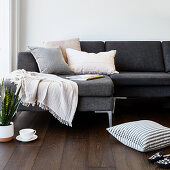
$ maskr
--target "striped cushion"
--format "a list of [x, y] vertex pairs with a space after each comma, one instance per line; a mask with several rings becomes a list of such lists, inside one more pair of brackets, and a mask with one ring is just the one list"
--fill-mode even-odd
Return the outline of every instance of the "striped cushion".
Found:
[[114, 137], [125, 145], [142, 152], [145, 152], [159, 149], [170, 145], [170, 128], [165, 127], [155, 122], [148, 120], [139, 120], [141, 121], [137, 121], [125, 123], [116, 126], [110, 127], [112, 128], [107, 128], [107, 131], [114, 136]]

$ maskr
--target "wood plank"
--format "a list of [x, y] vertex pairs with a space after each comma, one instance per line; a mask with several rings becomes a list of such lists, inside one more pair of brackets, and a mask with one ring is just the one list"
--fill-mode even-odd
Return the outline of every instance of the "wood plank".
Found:
[[41, 146], [42, 143], [46, 133], [47, 127], [48, 129], [49, 120], [52, 116], [53, 117], [49, 112], [28, 112], [22, 111], [17, 117], [14, 122], [15, 128], [15, 138], [18, 134], [19, 136], [19, 130], [25, 128], [31, 128], [35, 129], [37, 133], [36, 134], [38, 135], [38, 139], [32, 142], [28, 143], [23, 143], [16, 140], [13, 141], [17, 144], [16, 145], [33, 146]]
[[[41, 146], [43, 139], [45, 135], [48, 124], [49, 116], [50, 116], [48, 112], [18, 112], [16, 116], [14, 118], [15, 136], [15, 137], [19, 134], [19, 130], [23, 128], [32, 128], [37, 130], [38, 138], [39, 136], [38, 140], [28, 143], [24, 143], [20, 142], [15, 139], [11, 142], [12, 145], [17, 147], [11, 151], [13, 154], [5, 168], [8, 169], [9, 167], [9, 170], [11, 166], [14, 166], [14, 170], [16, 167], [16, 169], [20, 168], [26, 169], [28, 168], [23, 165], [22, 156], [24, 155], [28, 155], [28, 164], [31, 165], [27, 167], [29, 168], [33, 165], [34, 161], [34, 159], [29, 159], [29, 155], [31, 155], [33, 158], [37, 156], [35, 155], [38, 154], [39, 148], [40, 147], [34, 148], [34, 146]], [[21, 153], [21, 157], [18, 158], [16, 155], [17, 153]], [[19, 164], [15, 164], [15, 161], [19, 162], [21, 164], [21, 168], [20, 165]]]
[[7, 163], [13, 153], [15, 149], [15, 145], [13, 141], [6, 143], [0, 143], [0, 169], [3, 170]]
[[92, 123], [88, 121], [90, 120], [89, 119], [93, 114], [94, 116], [94, 112], [76, 112], [73, 122], [73, 126], [71, 128], [69, 127], [65, 128], [67, 129], [67, 134], [69, 134], [69, 138], [78, 139], [88, 139], [88, 137], [89, 125]]
[[39, 150], [39, 145], [38, 147], [32, 146], [26, 146], [28, 147], [22, 146], [17, 146], [7, 164], [5, 168], [3, 169], [6, 170], [31, 170], [34, 163], [34, 161], [37, 155]]
[[57, 170], [59, 169], [62, 157], [64, 146], [66, 138], [66, 132], [65, 127], [64, 125], [60, 125], [58, 121], [51, 118], [51, 121], [49, 122], [49, 126], [47, 130], [45, 138], [39, 153], [32, 169], [35, 170], [39, 169], [44, 170], [50, 169], [51, 170]]
[[[129, 170], [134, 169], [143, 170], [143, 169], [147, 170], [149, 166], [150, 165], [145, 163], [147, 162], [147, 159], [144, 160], [143, 157], [145, 157], [145, 153], [141, 153], [128, 147], [124, 145], [113, 137], [111, 137], [110, 140], [111, 148], [114, 160], [115, 168], [117, 170], [122, 170], [124, 169]], [[118, 115], [118, 119], [116, 123], [119, 124], [127, 122], [140, 120], [140, 118], [138, 114], [130, 113], [124, 113], [123, 109], [122, 112], [122, 113]], [[119, 112], [121, 112], [120, 110]], [[145, 160], [146, 162], [144, 162]], [[131, 116], [132, 115], [134, 116]]]
[[[4, 169], [4, 168], [9, 160], [14, 151], [16, 146], [15, 141], [15, 139], [11, 141], [6, 143], [0, 143], [0, 169]], [[15, 122], [19, 116], [21, 112], [17, 112], [17, 113], [14, 118], [13, 121]]]
[[96, 121], [94, 125], [89, 131], [89, 141], [88, 146], [89, 144], [88, 155], [88, 167], [91, 168], [105, 168], [110, 167], [114, 168], [114, 163], [113, 159], [110, 145], [109, 140], [109, 134], [106, 130], [107, 126], [108, 128], [108, 124], [107, 115], [105, 114], [97, 114], [92, 118]]
[[88, 168], [87, 160], [88, 146], [88, 139], [89, 125], [90, 125], [88, 121], [89, 120], [91, 115], [92, 115], [92, 112], [78, 112], [75, 117], [74, 120], [73, 126], [72, 128], [68, 127], [66, 128], [67, 130], [67, 136], [63, 152], [61, 165], [60, 168], [62, 170], [87, 170]]
[[[68, 127], [59, 123], [49, 112], [22, 112], [17, 114], [14, 119], [15, 127], [15, 136], [21, 128], [32, 128], [36, 129], [39, 137], [38, 141], [27, 143], [21, 143], [15, 140], [8, 143], [0, 143], [0, 169], [28, 170], [32, 169], [36, 170], [40, 169], [44, 170], [48, 169], [53, 170], [68, 170], [66, 169], [80, 170], [131, 170], [135, 169], [140, 170], [155, 170], [153, 169], [161, 170], [154, 165], [147, 162], [147, 158], [155, 153], [156, 151], [145, 153], [138, 152], [122, 144], [111, 136], [106, 130], [108, 126], [108, 121], [107, 114], [94, 114], [90, 112], [84, 113], [77, 113], [73, 123], [73, 128]], [[115, 125], [126, 122], [145, 119], [152, 120], [168, 127], [170, 127], [170, 121], [169, 110], [163, 109], [151, 109], [145, 108], [141, 109], [137, 108], [122, 108], [116, 107], [115, 117], [113, 123]], [[170, 147], [160, 149], [167, 153], [170, 153]]]
[[[110, 139], [111, 146], [114, 159], [115, 165], [116, 170], [127, 169], [127, 170], [136, 169], [141, 170], [145, 169], [147, 170], [149, 165], [150, 164], [147, 164], [143, 161], [147, 161], [147, 159], [141, 159], [146, 155], [124, 145], [120, 142], [114, 138], [112, 140]], [[140, 114], [133, 110], [129, 109], [129, 111], [128, 112], [122, 109], [123, 110], [119, 110], [118, 123], [119, 124], [127, 122], [136, 121], [140, 120]], [[137, 158], [139, 159], [136, 159]]]
[[85, 139], [67, 139], [67, 141], [65, 145], [62, 160], [60, 170], [87, 170], [87, 140]]
[[139, 170], [148, 169], [152, 170], [154, 168], [155, 170], [155, 166], [152, 165], [154, 164], [150, 164], [147, 162], [147, 158], [145, 153], [142, 153], [127, 147], [125, 149], [126, 154], [127, 153], [129, 154], [127, 155], [126, 156], [126, 161], [127, 161], [130, 168], [131, 169], [137, 168]]
[[115, 170], [117, 169], [111, 168], [90, 168], [87, 170]]
[[[149, 170], [153, 170], [155, 169], [155, 166], [154, 164], [150, 164], [147, 162], [147, 158], [155, 153], [155, 151], [147, 153], [143, 153], [139, 152], [120, 143], [120, 142], [113, 138], [110, 142], [112, 147], [112, 151], [115, 162], [115, 166], [116, 170], [126, 169], [129, 170], [133, 169], [144, 170], [142, 169]], [[133, 121], [142, 120], [143, 119], [157, 121], [159, 120], [160, 124], [162, 122], [160, 118], [159, 114], [155, 114], [153, 117], [153, 113], [151, 114], [148, 113], [148, 110], [141, 110], [136, 113], [137, 111], [136, 112], [133, 108], [132, 112], [130, 109], [126, 114], [122, 109], [122, 113], [120, 115], [119, 113], [118, 119], [117, 117], [119, 124], [121, 119], [121, 123]], [[163, 119], [164, 121], [166, 120], [164, 119]], [[160, 168], [156, 168], [157, 169], [159, 169]], [[128, 154], [125, 154], [126, 153]]]

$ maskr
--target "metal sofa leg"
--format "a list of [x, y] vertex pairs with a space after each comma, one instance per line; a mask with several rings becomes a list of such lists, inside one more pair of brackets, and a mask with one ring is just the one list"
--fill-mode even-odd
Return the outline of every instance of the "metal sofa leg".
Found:
[[113, 122], [112, 118], [115, 110], [116, 98], [114, 96], [113, 101], [113, 111], [109, 111], [107, 112], [108, 114], [109, 123], [109, 127], [112, 127], [112, 120]]
[[113, 114], [114, 114], [116, 102], [116, 97], [114, 97], [113, 100]]
[[114, 113], [115, 109], [116, 97], [114, 97], [113, 100], [113, 111], [99, 111], [95, 111], [95, 113], [106, 113], [107, 112], [109, 121], [109, 127], [113, 126], [112, 125], [112, 117]]
[[109, 127], [112, 127], [112, 116], [113, 112], [111, 111], [106, 112], [108, 113], [109, 125]]

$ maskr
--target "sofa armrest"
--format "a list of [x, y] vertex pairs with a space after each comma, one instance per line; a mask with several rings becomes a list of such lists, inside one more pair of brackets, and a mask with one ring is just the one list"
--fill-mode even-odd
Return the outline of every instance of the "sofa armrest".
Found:
[[39, 72], [39, 70], [38, 66], [34, 57], [31, 53], [32, 52], [19, 52], [18, 55], [18, 60], [17, 69], [23, 69], [27, 71], [38, 72]]
[[[12, 84], [9, 79], [6, 79], [4, 83], [6, 89], [7, 87], [7, 89], [11, 88], [11, 90], [15, 92], [16, 90], [16, 86], [13, 82]], [[1, 89], [1, 82], [0, 84], [0, 91]]]

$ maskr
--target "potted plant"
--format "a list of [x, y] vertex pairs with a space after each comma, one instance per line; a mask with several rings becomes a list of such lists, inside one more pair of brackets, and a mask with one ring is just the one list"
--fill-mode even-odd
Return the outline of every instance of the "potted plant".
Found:
[[16, 112], [21, 101], [20, 97], [19, 96], [19, 92], [20, 94], [21, 87], [18, 89], [16, 93], [11, 90], [11, 88], [7, 89], [4, 84], [4, 80], [2, 80], [1, 89], [1, 103], [0, 120], [0, 142], [7, 142], [12, 140], [14, 136], [14, 125], [12, 121], [12, 119]]

